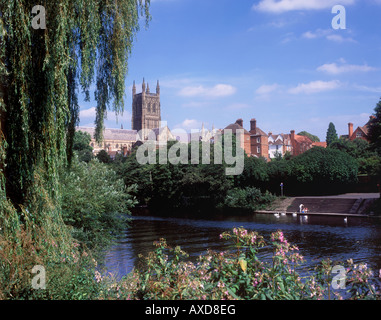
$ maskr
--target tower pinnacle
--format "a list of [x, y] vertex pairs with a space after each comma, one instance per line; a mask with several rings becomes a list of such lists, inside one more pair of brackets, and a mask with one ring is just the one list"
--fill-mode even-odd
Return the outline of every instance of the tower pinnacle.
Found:
[[160, 89], [159, 80], [157, 80], [156, 93], [157, 94], [159, 95], [160, 93]]
[[143, 78], [142, 89], [143, 94], [146, 90], [145, 79]]

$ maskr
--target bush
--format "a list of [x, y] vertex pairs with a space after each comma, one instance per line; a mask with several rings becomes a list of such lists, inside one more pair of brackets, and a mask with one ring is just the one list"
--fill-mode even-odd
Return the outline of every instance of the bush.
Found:
[[225, 206], [231, 208], [235, 208], [249, 210], [253, 211], [254, 210], [264, 209], [265, 208], [274, 201], [276, 197], [267, 191], [263, 194], [260, 189], [253, 187], [247, 187], [242, 189], [240, 188], [235, 188], [228, 191], [225, 202]]
[[69, 171], [63, 171], [61, 175], [62, 185], [62, 214], [65, 223], [73, 227], [73, 234], [76, 239], [84, 243], [91, 248], [97, 246], [102, 247], [107, 245], [124, 231], [128, 224], [128, 217], [131, 208], [135, 205], [136, 201], [130, 194], [134, 187], [126, 188], [122, 179], [120, 179], [112, 169], [95, 159], [87, 163], [74, 159], [71, 167]]

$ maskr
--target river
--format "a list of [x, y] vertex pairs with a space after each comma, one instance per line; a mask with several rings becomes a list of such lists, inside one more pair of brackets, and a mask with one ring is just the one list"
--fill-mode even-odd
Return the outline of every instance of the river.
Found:
[[[205, 253], [207, 249], [220, 250], [228, 250], [228, 245], [218, 238], [222, 232], [241, 226], [249, 230], [254, 230], [258, 232], [268, 240], [272, 232], [282, 230], [289, 242], [298, 246], [306, 261], [303, 268], [310, 270], [322, 259], [330, 258], [334, 261], [341, 261], [352, 258], [355, 263], [366, 262], [370, 268], [376, 272], [381, 268], [381, 218], [365, 218], [349, 217], [346, 224], [343, 217], [329, 216], [309, 216], [308, 221], [303, 221], [301, 216], [294, 217], [290, 215], [282, 216], [278, 218], [271, 214], [252, 214], [254, 215], [228, 216], [217, 215], [212, 217], [198, 218], [181, 218], [150, 216], [145, 215], [133, 217], [130, 228], [126, 230], [123, 237], [112, 246], [105, 256], [105, 266], [107, 271], [112, 273], [119, 277], [125, 275], [138, 265], [138, 254], [145, 255], [154, 249], [153, 242], [161, 238], [165, 238], [171, 247], [178, 245], [190, 255], [189, 259], [196, 260], [199, 255]], [[270, 257], [270, 252], [261, 252], [262, 258]]]

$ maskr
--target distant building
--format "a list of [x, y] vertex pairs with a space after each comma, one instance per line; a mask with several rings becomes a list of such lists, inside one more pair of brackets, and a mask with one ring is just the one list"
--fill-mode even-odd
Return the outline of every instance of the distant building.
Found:
[[103, 142], [100, 144], [97, 143], [94, 138], [95, 128], [89, 127], [77, 127], [75, 130], [89, 133], [91, 137], [91, 141], [90, 144], [93, 148], [93, 152], [96, 156], [101, 150], [106, 150], [110, 156], [110, 157], [114, 158], [117, 153], [120, 153], [126, 156], [130, 153], [133, 145], [137, 140], [137, 130], [115, 129], [105, 129], [103, 132]]
[[290, 131], [292, 149], [291, 153], [293, 156], [297, 156], [305, 152], [313, 147], [313, 143], [311, 139], [306, 136], [300, 135], [295, 134], [295, 133], [294, 129]]
[[136, 90], [135, 82], [133, 83], [132, 94], [132, 120], [131, 126], [132, 130], [138, 131], [142, 130], [143, 136], [141, 137], [144, 141], [147, 137], [148, 130], [160, 128], [161, 124], [161, 115], [160, 94], [160, 90], [159, 81], [157, 81], [156, 92], [151, 94], [148, 83], [146, 87], [144, 79], [143, 78], [142, 88], [142, 92], [137, 95]]
[[370, 115], [369, 120], [365, 125], [361, 127], [362, 126], [357, 127], [356, 130], [353, 130], [353, 123], [348, 123], [348, 135], [342, 135], [341, 138], [345, 138], [350, 140], [352, 141], [356, 139], [361, 139], [369, 142], [369, 138], [368, 133], [369, 125], [370, 121], [375, 117]]
[[238, 119], [235, 123], [230, 124], [222, 130], [222, 134], [223, 134], [230, 131], [225, 131], [227, 130], [231, 130], [232, 134], [236, 135], [237, 134], [237, 130], [243, 130], [243, 135], [241, 139], [241, 143], [240, 147], [244, 149], [246, 153], [246, 154], [251, 155], [251, 134], [247, 130], [243, 128], [243, 121], [242, 119]]
[[313, 142], [312, 145], [312, 147], [320, 147], [327, 148], [327, 143], [325, 142]]
[[250, 120], [250, 131], [251, 151], [251, 155], [257, 157], [263, 157], [267, 159], [269, 158], [269, 150], [268, 135], [262, 130], [258, 127], [257, 126], [257, 122], [254, 118]]
[[245, 151], [248, 156], [260, 157], [269, 158], [268, 149], [268, 138], [267, 134], [256, 125], [256, 119], [251, 119], [250, 124], [250, 132], [243, 128], [243, 119], [239, 119], [234, 123], [230, 124], [221, 132], [224, 133], [228, 129], [232, 130], [232, 133], [235, 134], [238, 129], [243, 130], [243, 136], [241, 140], [241, 146]]
[[289, 134], [272, 134], [272, 132], [269, 132], [268, 137], [269, 153], [269, 157], [270, 159], [274, 158], [278, 155], [284, 156], [286, 152], [292, 152], [291, 135]]

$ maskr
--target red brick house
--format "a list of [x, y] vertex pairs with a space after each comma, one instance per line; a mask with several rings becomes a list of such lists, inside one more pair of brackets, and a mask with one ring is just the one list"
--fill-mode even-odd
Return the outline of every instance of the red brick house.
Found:
[[256, 119], [251, 119], [250, 124], [250, 132], [243, 128], [243, 119], [239, 119], [234, 123], [229, 125], [223, 130], [231, 129], [233, 134], [236, 134], [236, 130], [240, 129], [244, 130], [243, 140], [241, 140], [241, 146], [245, 151], [248, 156], [263, 157], [267, 159], [269, 158], [268, 151], [268, 137], [266, 133], [256, 126]]
[[361, 127], [357, 127], [355, 131], [353, 131], [353, 123], [348, 123], [348, 136], [342, 136], [345, 137], [352, 141], [356, 139], [361, 139], [369, 142], [368, 132], [369, 124], [370, 120], [375, 117], [374, 116], [370, 116], [369, 120], [365, 125]]
[[247, 130], [243, 128], [243, 121], [242, 119], [238, 119], [235, 123], [230, 124], [221, 132], [224, 133], [226, 132], [224, 131], [228, 129], [232, 130], [232, 134], [234, 134], [235, 135], [237, 130], [243, 130], [244, 134], [243, 135], [243, 139], [241, 139], [241, 148], [243, 148], [245, 150], [246, 154], [250, 155], [251, 153], [250, 138], [250, 134]]
[[251, 151], [251, 155], [257, 157], [263, 157], [267, 159], [269, 159], [269, 150], [268, 135], [256, 125], [256, 119], [251, 119], [250, 124], [250, 133]]
[[290, 130], [291, 136], [291, 141], [292, 149], [291, 154], [294, 156], [300, 155], [313, 147], [313, 142], [307, 136], [297, 135], [294, 130]]

